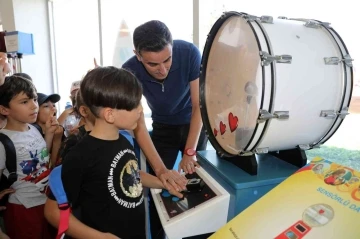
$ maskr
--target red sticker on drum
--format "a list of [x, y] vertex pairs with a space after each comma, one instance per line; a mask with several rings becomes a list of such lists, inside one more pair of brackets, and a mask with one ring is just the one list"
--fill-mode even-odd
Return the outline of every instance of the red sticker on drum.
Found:
[[213, 131], [216, 138], [218, 132], [216, 128], [214, 128], [214, 131]]
[[232, 113], [229, 113], [228, 117], [229, 123], [230, 131], [233, 132], [237, 129], [238, 125], [238, 117], [233, 115]]
[[220, 132], [222, 136], [224, 134], [226, 130], [226, 126], [221, 120], [220, 122]]

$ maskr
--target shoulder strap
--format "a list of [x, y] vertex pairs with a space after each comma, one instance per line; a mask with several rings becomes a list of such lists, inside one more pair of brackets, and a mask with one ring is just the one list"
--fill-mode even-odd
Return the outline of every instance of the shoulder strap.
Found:
[[61, 177], [62, 165], [55, 167], [52, 171], [49, 177], [49, 185], [51, 189], [51, 191], [55, 197], [57, 201], [58, 205], [58, 207], [60, 210], [60, 219], [58, 229], [57, 239], [60, 239], [63, 233], [68, 229], [69, 225], [69, 219], [71, 212], [70, 204], [69, 204], [65, 190], [64, 190]]
[[11, 184], [16, 181], [17, 181], [17, 173], [16, 150], [14, 145], [10, 138], [6, 135], [2, 133], [0, 133], [0, 140], [4, 147], [6, 156], [5, 163], [6, 167], [9, 172], [8, 180]]
[[41, 126], [35, 123], [31, 125], [33, 126], [39, 131], [42, 136], [43, 134], [43, 132]]

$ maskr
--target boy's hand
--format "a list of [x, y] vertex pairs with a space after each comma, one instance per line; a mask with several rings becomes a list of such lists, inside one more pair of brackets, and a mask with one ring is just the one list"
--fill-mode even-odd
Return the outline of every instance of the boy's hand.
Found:
[[45, 126], [46, 130], [45, 134], [47, 133], [54, 134], [57, 129], [59, 125], [59, 124], [57, 120], [56, 116], [54, 116], [54, 114], [56, 111], [57, 110], [53, 109], [49, 116], [48, 120], [46, 122]]
[[0, 52], [0, 85], [2, 85], [3, 84], [5, 80], [5, 76], [11, 71], [10, 68], [9, 64], [7, 62], [7, 57], [6, 53]]
[[185, 196], [181, 193], [175, 190], [171, 189], [172, 190], [168, 190], [168, 191], [170, 194], [175, 196], [181, 199]]
[[110, 233], [103, 233], [103, 236], [100, 238], [105, 239], [122, 239]]
[[98, 68], [99, 66], [97, 62], [96, 58], [93, 59], [94, 64], [94, 68]]
[[8, 237], [5, 233], [1, 231], [1, 228], [0, 230], [0, 239], [10, 239], [10, 237]]
[[[10, 194], [15, 192], [15, 190], [11, 188], [7, 188], [9, 189], [6, 189], [0, 192], [0, 199], [2, 199], [6, 194]], [[0, 206], [0, 211], [2, 211], [6, 209], [6, 207], [4, 206]]]
[[76, 126], [78, 127], [75, 127], [70, 130], [69, 129], [69, 134], [72, 135], [77, 135], [79, 132], [79, 127], [81, 126]]
[[166, 189], [170, 192], [172, 190], [174, 190], [178, 192], [185, 190], [186, 190], [187, 178], [186, 180], [185, 176], [178, 174], [180, 173], [174, 170], [166, 170], [159, 173], [158, 172], [158, 177], [161, 181]]
[[15, 192], [15, 190], [11, 188], [7, 188], [9, 189], [6, 189], [0, 192], [0, 199], [2, 199], [6, 194], [10, 194]]
[[54, 134], [54, 139], [52, 140], [60, 142], [61, 144], [61, 141], [64, 131], [62, 127], [57, 127]]

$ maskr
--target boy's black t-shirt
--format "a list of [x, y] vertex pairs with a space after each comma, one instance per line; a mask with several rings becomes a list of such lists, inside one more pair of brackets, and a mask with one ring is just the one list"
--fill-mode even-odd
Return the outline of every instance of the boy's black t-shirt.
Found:
[[62, 169], [62, 181], [69, 201], [74, 209], [80, 207], [81, 214], [80, 217], [83, 223], [93, 228], [103, 232], [109, 232], [123, 239], [130, 238], [145, 238], [145, 212], [143, 190], [140, 178], [138, 162], [135, 156], [134, 150], [131, 144], [124, 136], [120, 135], [118, 140], [103, 140], [87, 135], [64, 157]]

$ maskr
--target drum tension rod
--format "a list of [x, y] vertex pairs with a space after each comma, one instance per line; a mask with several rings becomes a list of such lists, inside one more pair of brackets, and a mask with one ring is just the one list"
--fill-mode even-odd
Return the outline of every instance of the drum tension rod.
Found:
[[313, 28], [317, 29], [315, 28], [320, 28], [322, 26], [326, 28], [329, 28], [331, 24], [332, 23], [326, 22], [320, 22], [312, 20], [306, 20], [306, 23], [303, 25], [306, 27]]
[[342, 62], [344, 62], [348, 67], [352, 67], [353, 66], [352, 62], [353, 60], [349, 54], [348, 54], [346, 55], [345, 55], [343, 59], [341, 59], [338, 57], [324, 57], [324, 61], [326, 65], [337, 65]]
[[245, 19], [248, 21], [254, 21], [258, 20], [262, 23], [267, 23], [272, 24], [273, 22], [273, 18], [272, 16], [264, 15], [260, 17], [252, 15], [244, 14], [243, 17]]
[[276, 63], [282, 63], [291, 64], [292, 60], [292, 56], [290, 55], [277, 55], [273, 56], [268, 53], [264, 51], [260, 51], [260, 55], [262, 60], [262, 64], [263, 66], [267, 66], [273, 62], [274, 61], [276, 61]]
[[266, 110], [260, 110], [260, 114], [257, 121], [259, 122], [257, 123], [262, 123], [266, 121], [266, 120], [273, 119], [278, 119], [282, 120], [289, 119], [289, 111], [276, 111], [272, 114], [270, 113]]

